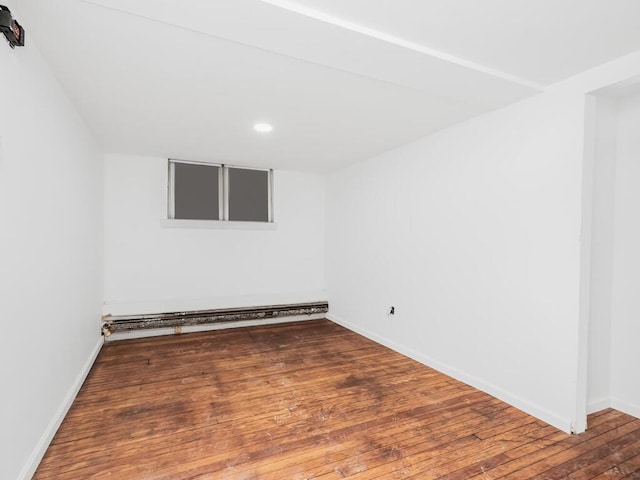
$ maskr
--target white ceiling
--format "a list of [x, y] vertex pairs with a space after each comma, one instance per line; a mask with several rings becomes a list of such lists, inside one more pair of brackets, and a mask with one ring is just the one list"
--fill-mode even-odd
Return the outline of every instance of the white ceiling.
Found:
[[[30, 38], [34, 39], [62, 85], [107, 151], [318, 172], [327, 172], [427, 135], [447, 126], [535, 94], [549, 84], [640, 48], [640, 1], [631, 0], [272, 0], [26, 0], [23, 5], [10, 5]], [[251, 129], [257, 121], [272, 122], [274, 133], [260, 136]]]
[[634, 0], [366, 0], [264, 0], [270, 3], [280, 5], [311, 15], [323, 14], [395, 36], [414, 43], [486, 66], [541, 85], [549, 85], [603, 63], [634, 51], [640, 48], [640, 1]]

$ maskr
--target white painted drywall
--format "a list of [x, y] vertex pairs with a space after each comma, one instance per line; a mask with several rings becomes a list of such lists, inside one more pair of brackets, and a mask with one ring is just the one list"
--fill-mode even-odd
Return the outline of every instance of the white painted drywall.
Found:
[[[578, 401], [580, 246], [585, 95], [560, 91], [541, 95], [443, 131], [432, 136], [330, 175], [327, 181], [327, 279], [331, 315], [333, 319], [499, 397], [565, 430], [585, 421], [576, 417]], [[386, 315], [390, 305], [396, 306], [396, 316]]]
[[106, 155], [105, 163], [105, 313], [126, 314], [309, 301], [326, 299], [324, 267], [324, 179], [323, 175], [274, 171], [274, 214], [277, 225], [275, 229], [256, 230], [190, 228], [166, 228], [161, 222], [167, 218], [167, 158]]
[[640, 219], [640, 128], [640, 93], [620, 100], [618, 106], [616, 171], [615, 176], [614, 232], [613, 237], [614, 251], [613, 256], [611, 342], [611, 399], [613, 407], [640, 417], [640, 320]]
[[597, 96], [597, 119], [595, 141], [595, 162], [593, 192], [592, 225], [590, 311], [589, 328], [588, 387], [587, 408], [590, 413], [610, 406], [611, 307], [614, 218], [614, 196], [617, 128], [617, 102], [615, 98]]
[[[100, 337], [100, 307], [102, 292], [102, 159], [91, 135], [55, 80], [27, 34], [27, 46], [11, 50], [2, 39], [0, 49], [2, 106], [0, 116], [0, 310], [3, 331], [0, 349], [0, 457], [0, 479], [29, 479], [47, 445], [99, 347]], [[14, 12], [24, 25], [29, 24], [14, 1]]]

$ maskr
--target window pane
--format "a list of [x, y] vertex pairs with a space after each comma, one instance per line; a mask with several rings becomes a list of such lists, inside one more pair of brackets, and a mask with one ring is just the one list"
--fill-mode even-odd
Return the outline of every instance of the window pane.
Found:
[[176, 219], [213, 220], [219, 220], [219, 183], [220, 167], [216, 166], [191, 164], [174, 162], [174, 211]]
[[229, 220], [236, 221], [244, 221], [269, 222], [269, 171], [233, 168], [229, 168]]

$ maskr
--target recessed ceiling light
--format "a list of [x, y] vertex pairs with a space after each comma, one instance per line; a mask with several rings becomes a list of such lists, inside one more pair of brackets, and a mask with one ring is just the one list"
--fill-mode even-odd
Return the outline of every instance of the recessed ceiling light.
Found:
[[258, 123], [254, 125], [254, 130], [261, 133], [267, 133], [272, 131], [274, 127], [270, 124], [266, 123]]

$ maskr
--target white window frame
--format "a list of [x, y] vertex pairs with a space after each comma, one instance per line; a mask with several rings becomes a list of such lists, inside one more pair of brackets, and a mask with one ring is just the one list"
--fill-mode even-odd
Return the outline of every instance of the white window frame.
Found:
[[[167, 185], [168, 197], [167, 221], [166, 226], [187, 226], [200, 227], [215, 226], [218, 224], [234, 224], [239, 227], [260, 226], [275, 224], [273, 205], [273, 169], [248, 167], [197, 161], [190, 161], [174, 159], [168, 159], [168, 180]], [[175, 219], [175, 163], [201, 165], [221, 168], [218, 177], [218, 194], [219, 220], [201, 220], [179, 219]], [[256, 221], [235, 221], [229, 220], [229, 168], [260, 171], [264, 171], [268, 173], [268, 188], [267, 195], [268, 207], [267, 205], [268, 219], [266, 222]]]

